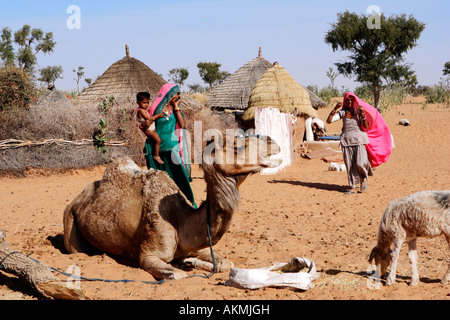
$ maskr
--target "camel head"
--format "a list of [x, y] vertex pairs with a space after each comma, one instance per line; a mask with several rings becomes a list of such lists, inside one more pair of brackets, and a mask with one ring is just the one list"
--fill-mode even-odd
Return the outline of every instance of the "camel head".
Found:
[[280, 152], [280, 147], [275, 141], [268, 136], [251, 135], [243, 136], [226, 136], [221, 132], [217, 131], [215, 135], [207, 145], [203, 153], [203, 160], [202, 165], [204, 172], [213, 168], [218, 172], [225, 176], [233, 176], [239, 179], [239, 184], [250, 174], [256, 173], [265, 168], [272, 167], [276, 167], [281, 164], [282, 160], [276, 157]]

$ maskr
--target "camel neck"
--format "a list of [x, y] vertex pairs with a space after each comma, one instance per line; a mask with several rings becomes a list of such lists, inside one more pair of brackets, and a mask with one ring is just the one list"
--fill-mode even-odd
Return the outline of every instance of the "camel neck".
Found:
[[237, 210], [240, 198], [240, 194], [236, 184], [236, 180], [232, 177], [225, 177], [219, 174], [218, 173], [213, 181], [207, 178], [207, 198], [206, 209], [209, 216], [211, 232], [213, 238], [218, 238], [217, 240], [227, 231], [230, 225], [233, 214]]

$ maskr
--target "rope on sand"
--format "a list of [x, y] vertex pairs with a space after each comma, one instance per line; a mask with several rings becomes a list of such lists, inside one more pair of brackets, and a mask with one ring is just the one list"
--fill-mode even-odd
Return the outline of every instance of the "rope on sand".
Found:
[[[0, 141], [0, 150], [7, 149], [12, 149], [24, 147], [46, 146], [54, 144], [59, 145], [74, 145], [78, 146], [85, 145], [93, 145], [95, 140], [85, 139], [75, 141], [71, 141], [62, 139], [49, 139], [42, 141], [16, 140], [18, 139], [8, 139]], [[107, 146], [126, 146], [128, 143], [121, 141], [109, 141], [104, 143]]]

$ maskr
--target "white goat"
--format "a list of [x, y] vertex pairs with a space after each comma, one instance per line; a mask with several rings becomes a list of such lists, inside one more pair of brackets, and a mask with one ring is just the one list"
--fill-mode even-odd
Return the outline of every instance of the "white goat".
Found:
[[[386, 284], [390, 285], [394, 283], [396, 278], [396, 271], [399, 254], [402, 244], [406, 241], [409, 246], [409, 257], [411, 264], [411, 281], [410, 285], [417, 285], [419, 282], [419, 277], [417, 269], [417, 256], [416, 239], [419, 237], [435, 237], [444, 234], [450, 248], [450, 190], [443, 191], [423, 191], [404, 197], [393, 200], [386, 208], [379, 227], [377, 244], [370, 253], [369, 262], [375, 259], [375, 263], [377, 267], [377, 274], [382, 276], [391, 262], [390, 272], [387, 279]], [[445, 284], [450, 282], [450, 261], [449, 266], [441, 282]], [[393, 242], [393, 251], [389, 248]]]

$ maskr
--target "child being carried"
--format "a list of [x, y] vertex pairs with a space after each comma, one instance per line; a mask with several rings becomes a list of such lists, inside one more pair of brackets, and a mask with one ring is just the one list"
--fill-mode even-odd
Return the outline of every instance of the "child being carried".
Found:
[[162, 160], [159, 155], [161, 140], [158, 134], [152, 128], [152, 124], [156, 119], [164, 117], [163, 112], [153, 116], [149, 116], [148, 110], [150, 103], [150, 94], [147, 92], [141, 92], [137, 94], [137, 103], [139, 107], [137, 111], [137, 120], [139, 128], [143, 131], [146, 136], [151, 139], [155, 142], [154, 153], [153, 157], [156, 162], [160, 164], [165, 164]]

